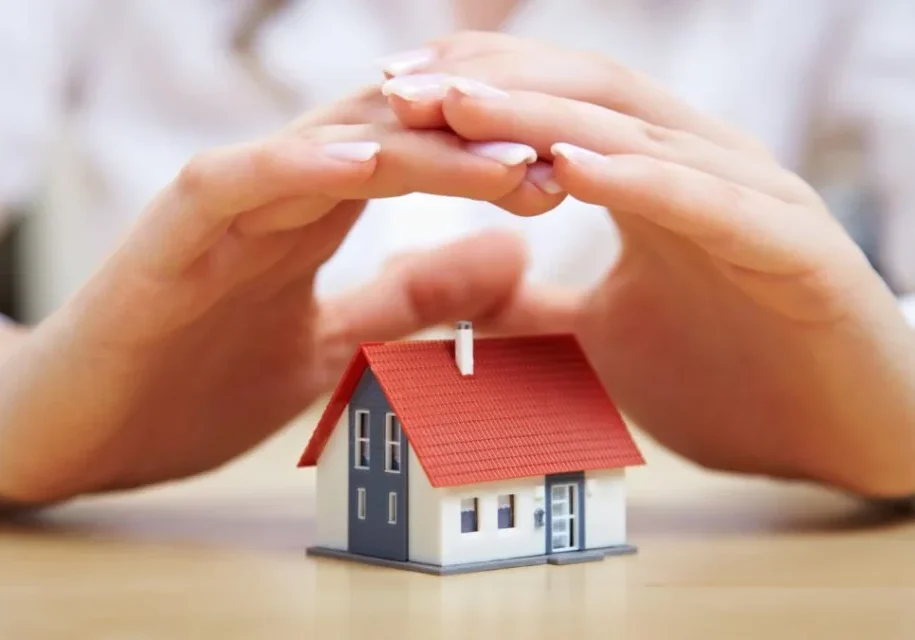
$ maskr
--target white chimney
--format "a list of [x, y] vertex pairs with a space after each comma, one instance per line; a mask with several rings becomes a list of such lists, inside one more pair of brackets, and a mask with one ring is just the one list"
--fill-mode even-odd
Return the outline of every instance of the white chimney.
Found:
[[455, 356], [457, 366], [462, 375], [472, 375], [474, 366], [473, 331], [472, 323], [468, 321], [459, 321], [456, 326], [455, 347]]

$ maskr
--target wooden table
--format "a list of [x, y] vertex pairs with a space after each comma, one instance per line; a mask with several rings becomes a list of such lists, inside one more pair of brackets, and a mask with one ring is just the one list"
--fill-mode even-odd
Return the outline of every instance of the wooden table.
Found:
[[305, 419], [237, 463], [207, 477], [133, 494], [76, 502], [37, 521], [0, 529], [0, 640], [89, 639], [354, 639], [619, 638], [658, 639], [725, 638], [915, 638], [915, 524], [860, 506], [856, 501], [813, 488], [709, 474], [642, 442], [649, 465], [630, 474], [630, 532], [641, 553], [591, 564], [537, 567], [443, 578], [306, 557], [303, 552], [313, 529], [313, 471], [295, 469], [295, 462], [308, 437], [313, 420]]

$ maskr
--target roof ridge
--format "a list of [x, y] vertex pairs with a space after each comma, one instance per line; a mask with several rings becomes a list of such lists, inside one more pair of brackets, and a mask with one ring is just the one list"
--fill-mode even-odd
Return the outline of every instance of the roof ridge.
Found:
[[[474, 342], [494, 342], [498, 341], [509, 342], [533, 341], [565, 339], [579, 340], [573, 332], [556, 332], [545, 334], [493, 335], [474, 335]], [[455, 338], [434, 338], [430, 339], [420, 338], [409, 338], [400, 340], [380, 341], [363, 342], [359, 344], [359, 348], [369, 347], [403, 345], [441, 345], [455, 342]]]

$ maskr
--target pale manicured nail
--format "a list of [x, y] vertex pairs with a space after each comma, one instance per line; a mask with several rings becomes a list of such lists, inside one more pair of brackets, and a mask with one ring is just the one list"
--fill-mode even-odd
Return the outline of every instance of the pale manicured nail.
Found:
[[537, 153], [535, 149], [529, 146], [517, 143], [503, 142], [486, 142], [484, 143], [470, 143], [466, 146], [467, 150], [476, 155], [494, 160], [507, 166], [515, 166], [523, 164], [531, 164], [535, 162], [537, 158]]
[[545, 193], [551, 195], [557, 195], [564, 191], [562, 187], [557, 183], [553, 177], [553, 169], [550, 164], [543, 162], [536, 162], [529, 167], [527, 171], [527, 179]]
[[366, 162], [374, 158], [380, 152], [380, 144], [376, 142], [341, 142], [328, 144], [323, 147], [323, 151], [326, 156], [342, 161], [357, 162]]
[[386, 73], [392, 76], [396, 76], [414, 72], [419, 70], [425, 67], [435, 60], [436, 54], [434, 50], [422, 48], [399, 53], [384, 57], [377, 61], [377, 65]]
[[447, 80], [447, 85], [467, 97], [488, 99], [495, 98], [508, 98], [510, 94], [499, 89], [492, 87], [474, 79], [459, 77], [450, 77]]
[[567, 143], [557, 143], [551, 146], [551, 153], [555, 156], [559, 156], [563, 157], [569, 161], [575, 163], [577, 162], [589, 164], [603, 162], [607, 160], [606, 156], [590, 150], [574, 145]]
[[405, 100], [411, 101], [440, 99], [445, 97], [449, 87], [446, 81], [448, 77], [444, 74], [419, 74], [395, 77], [385, 82], [381, 88], [382, 94], [386, 96], [395, 95]]

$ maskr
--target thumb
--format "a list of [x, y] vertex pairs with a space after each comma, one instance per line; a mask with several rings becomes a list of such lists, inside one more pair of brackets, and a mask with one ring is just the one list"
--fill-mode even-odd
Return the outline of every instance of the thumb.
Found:
[[524, 242], [516, 233], [505, 231], [487, 231], [433, 250], [407, 254], [392, 260], [376, 280], [365, 286], [322, 305], [319, 335], [349, 352], [359, 343], [399, 339], [431, 327], [458, 320], [471, 320], [485, 333], [523, 333], [571, 331], [580, 299], [579, 294], [552, 292], [527, 286], [523, 279], [527, 256]]

